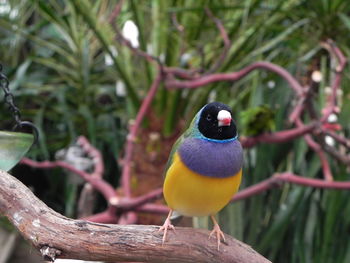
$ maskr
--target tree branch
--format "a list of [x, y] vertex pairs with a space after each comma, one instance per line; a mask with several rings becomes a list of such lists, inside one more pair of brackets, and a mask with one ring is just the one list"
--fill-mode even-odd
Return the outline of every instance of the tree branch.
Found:
[[227, 57], [228, 51], [230, 50], [231, 46], [231, 40], [230, 40], [225, 28], [222, 22], [219, 18], [215, 17], [209, 8], [205, 8], [205, 10], [208, 16], [213, 20], [220, 32], [220, 34], [224, 43], [224, 47], [223, 47], [221, 55], [218, 58], [213, 64], [211, 68], [206, 72], [206, 74], [210, 74], [215, 71], [222, 66], [223, 62]]
[[278, 131], [273, 133], [267, 133], [261, 134], [257, 136], [251, 137], [244, 137], [240, 138], [241, 145], [245, 148], [250, 148], [254, 146], [259, 143], [282, 143], [290, 141], [298, 137], [306, 134], [311, 132], [316, 126], [317, 128], [317, 122], [313, 122], [313, 123], [299, 127], [287, 130]]
[[119, 199], [114, 188], [110, 184], [103, 180], [103, 178], [99, 176], [94, 176], [76, 168], [73, 166], [63, 161], [56, 161], [52, 162], [48, 161], [38, 162], [27, 158], [23, 158], [20, 162], [21, 164], [25, 164], [35, 168], [43, 168], [48, 169], [57, 167], [61, 167], [80, 176], [82, 178], [87, 182], [91, 184], [94, 188], [102, 194], [110, 205], [114, 205], [118, 203]]
[[75, 220], [67, 218], [49, 208], [18, 180], [4, 171], [0, 171], [0, 212], [4, 214], [21, 233], [28, 240], [49, 260], [57, 258], [66, 258], [88, 260], [111, 261], [173, 262], [250, 262], [265, 263], [270, 262], [247, 245], [226, 235], [226, 242], [221, 246], [221, 250], [217, 252], [216, 243], [212, 240], [208, 240], [209, 231], [202, 229], [182, 228], [178, 227], [176, 233], [171, 232], [168, 240], [162, 247], [162, 234], [158, 232], [158, 227], [154, 226], [132, 225], [110, 225], [93, 223], [82, 220]]
[[290, 86], [295, 92], [299, 96], [303, 96], [303, 88], [295, 78], [287, 71], [283, 68], [275, 64], [269, 62], [262, 61], [253, 63], [239, 71], [230, 73], [220, 73], [212, 74], [200, 77], [194, 80], [182, 81], [170, 79], [165, 82], [167, 88], [174, 89], [193, 89], [210, 84], [211, 83], [222, 81], [236, 81], [242, 78], [247, 75], [254, 70], [259, 69], [264, 69], [269, 71], [274, 72], [284, 78], [288, 82]]
[[290, 172], [286, 172], [282, 173], [278, 173], [258, 183], [248, 187], [238, 192], [230, 201], [237, 201], [242, 200], [255, 195], [268, 191], [268, 190], [281, 185], [285, 183], [289, 183], [304, 186], [316, 188], [328, 189], [349, 190], [350, 188], [350, 181], [330, 181], [319, 179], [303, 177], [303, 176], [296, 175]]
[[122, 178], [121, 183], [126, 197], [131, 197], [130, 177], [131, 165], [134, 143], [137, 133], [146, 114], [150, 106], [158, 88], [160, 86], [162, 79], [162, 68], [160, 67], [157, 74], [147, 95], [143, 101], [141, 106], [137, 114], [136, 119], [133, 125], [131, 125], [127, 139], [124, 160], [123, 158], [123, 163]]

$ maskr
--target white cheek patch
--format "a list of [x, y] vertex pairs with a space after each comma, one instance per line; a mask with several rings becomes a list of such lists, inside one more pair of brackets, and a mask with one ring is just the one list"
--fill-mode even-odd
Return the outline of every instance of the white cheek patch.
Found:
[[217, 116], [218, 124], [219, 128], [221, 126], [229, 126], [231, 121], [232, 117], [229, 111], [225, 110], [220, 110]]

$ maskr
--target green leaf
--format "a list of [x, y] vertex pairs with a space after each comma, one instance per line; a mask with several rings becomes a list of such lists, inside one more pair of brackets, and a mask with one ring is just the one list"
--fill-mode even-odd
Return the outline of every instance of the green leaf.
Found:
[[338, 15], [348, 30], [350, 30], [350, 19], [346, 14], [342, 13], [338, 14]]

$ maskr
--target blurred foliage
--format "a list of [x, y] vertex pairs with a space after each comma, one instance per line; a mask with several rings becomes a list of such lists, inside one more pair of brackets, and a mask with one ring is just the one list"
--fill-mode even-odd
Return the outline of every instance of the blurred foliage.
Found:
[[247, 136], [255, 136], [264, 133], [270, 132], [275, 130], [274, 110], [273, 110], [266, 105], [261, 105], [256, 107], [252, 107], [240, 113], [240, 120], [241, 124], [244, 129], [242, 135]]
[[[85, 135], [103, 153], [107, 170], [106, 174], [109, 181], [117, 182], [118, 170], [114, 160], [120, 156], [127, 131], [128, 120], [134, 117], [143, 96], [147, 93], [155, 73], [155, 67], [134, 54], [126, 47], [117, 42], [109, 18], [118, 1], [48, 0], [1, 0], [0, 5], [0, 56], [24, 119], [32, 120], [41, 130], [40, 148], [31, 151], [31, 157], [39, 160], [52, 159], [56, 151], [72, 143], [78, 135]], [[133, 20], [139, 30], [139, 48], [158, 57], [168, 66], [199, 68], [205, 73], [217, 60], [223, 50], [223, 42], [215, 23], [206, 15], [204, 7], [208, 7], [220, 19], [227, 30], [232, 46], [217, 72], [233, 72], [257, 60], [266, 60], [282, 66], [305, 83], [305, 79], [312, 70], [320, 69], [324, 77], [315, 96], [315, 105], [318, 110], [323, 108], [325, 101], [325, 88], [334, 77], [333, 62], [318, 43], [331, 37], [349, 57], [350, 6], [346, 0], [322, 0], [318, 1], [292, 0], [281, 1], [275, 0], [218, 1], [202, 0], [155, 0], [151, 1], [131, 0], [125, 2], [119, 16], [113, 22], [121, 29], [127, 20]], [[349, 220], [346, 215], [350, 213], [349, 191], [332, 191], [286, 185], [227, 207], [219, 216], [223, 229], [241, 239], [275, 262], [350, 262]], [[221, 101], [231, 106], [241, 133], [256, 135], [260, 132], [273, 129], [279, 130], [288, 127], [286, 120], [292, 106], [291, 101], [293, 94], [287, 83], [274, 74], [258, 71], [234, 83], [224, 82], [194, 90], [168, 91], [162, 87], [153, 104], [153, 110], [164, 122], [163, 135], [171, 135], [181, 119], [190, 120], [198, 109], [209, 100]], [[292, 142], [278, 145], [261, 145], [245, 152], [244, 182], [242, 188], [259, 182], [280, 171], [291, 171], [307, 177], [322, 177], [319, 158], [307, 147], [302, 138]], [[41, 197], [60, 211], [71, 211], [73, 193], [63, 179], [59, 171], [46, 172], [47, 185]], [[349, 135], [350, 126], [348, 119], [350, 108], [346, 106], [350, 95], [348, 67], [345, 72], [339, 99], [343, 102], [339, 120], [344, 129], [345, 135]], [[336, 180], [349, 180], [348, 171], [342, 164], [330, 161]], [[3, 106], [0, 116], [2, 129], [9, 129], [12, 125], [10, 116]], [[268, 120], [265, 127], [252, 130], [251, 125], [257, 125], [254, 120], [263, 111]], [[63, 187], [65, 194], [58, 196]]]

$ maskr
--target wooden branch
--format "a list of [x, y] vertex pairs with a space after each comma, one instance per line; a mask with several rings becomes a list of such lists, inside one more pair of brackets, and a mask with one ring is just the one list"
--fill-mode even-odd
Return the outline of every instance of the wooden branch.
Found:
[[171, 231], [166, 243], [162, 246], [162, 233], [158, 232], [159, 227], [155, 226], [133, 225], [114, 225], [100, 224], [79, 220], [69, 219], [49, 208], [41, 201], [25, 186], [15, 178], [4, 171], [0, 171], [0, 213], [4, 214], [28, 241], [39, 250], [46, 259], [65, 258], [102, 261], [131, 261], [154, 262], [238, 262], [242, 263], [246, 262], [265, 263], [270, 262], [247, 245], [226, 235], [226, 241], [220, 248], [218, 252], [216, 248], [216, 241], [208, 239], [209, 231], [202, 229], [183, 228], [178, 227], [175, 233]]

